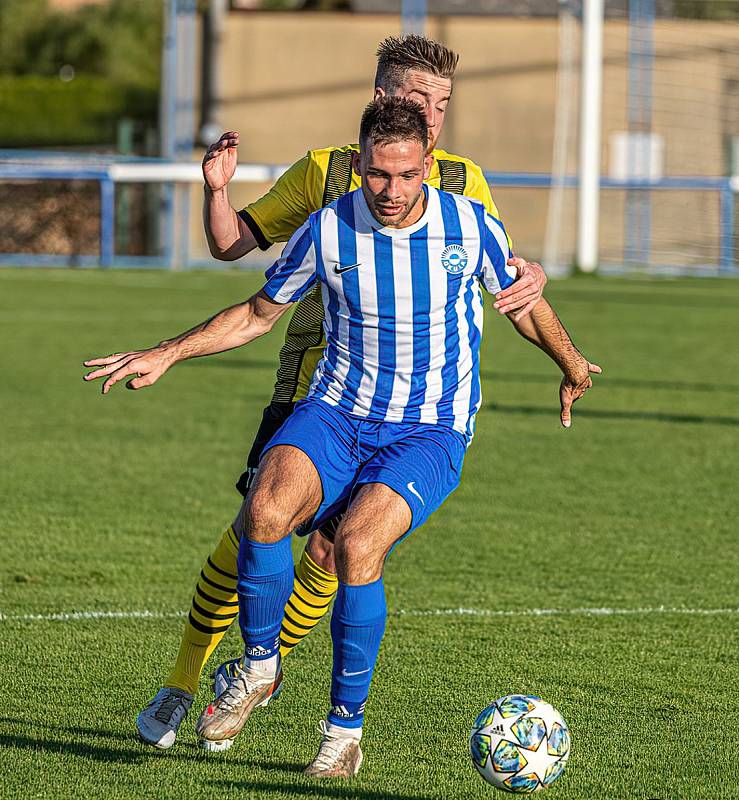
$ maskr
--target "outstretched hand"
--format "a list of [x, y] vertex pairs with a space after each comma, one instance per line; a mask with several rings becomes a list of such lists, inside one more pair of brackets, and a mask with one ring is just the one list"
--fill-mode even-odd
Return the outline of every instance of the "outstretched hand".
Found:
[[516, 267], [517, 277], [513, 284], [496, 295], [494, 306], [502, 315], [511, 311], [519, 311], [512, 318], [515, 323], [530, 313], [541, 298], [548, 279], [542, 266], [536, 262], [528, 262], [524, 259], [519, 257], [508, 258], [507, 264]]
[[561, 420], [563, 427], [571, 428], [571, 413], [572, 405], [586, 393], [593, 385], [590, 374], [602, 374], [601, 366], [588, 362], [584, 358], [582, 363], [576, 371], [565, 373], [560, 386]]
[[239, 144], [239, 134], [235, 131], [230, 131], [222, 134], [218, 141], [210, 145], [203, 159], [202, 166], [205, 182], [212, 191], [217, 191], [226, 186], [233, 177], [237, 164], [237, 148]]
[[90, 359], [83, 362], [84, 367], [101, 367], [85, 375], [82, 379], [88, 382], [98, 378], [107, 377], [102, 386], [102, 393], [106, 395], [115, 384], [131, 375], [136, 376], [131, 380], [127, 381], [126, 386], [133, 391], [152, 385], [175, 363], [164, 347], [160, 346], [145, 350], [113, 354], [105, 357]]

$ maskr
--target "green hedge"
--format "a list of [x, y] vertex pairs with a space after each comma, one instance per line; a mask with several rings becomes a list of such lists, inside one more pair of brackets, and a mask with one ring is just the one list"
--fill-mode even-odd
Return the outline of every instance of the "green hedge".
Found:
[[66, 83], [57, 77], [23, 76], [0, 76], [0, 147], [111, 144], [115, 142], [117, 122], [122, 116], [155, 121], [158, 100], [156, 92], [119, 86], [104, 78], [88, 76], [77, 77]]

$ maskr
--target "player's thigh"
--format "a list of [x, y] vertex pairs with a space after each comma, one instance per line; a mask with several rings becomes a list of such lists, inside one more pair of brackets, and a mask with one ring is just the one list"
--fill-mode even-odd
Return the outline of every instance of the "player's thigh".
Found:
[[313, 527], [320, 527], [346, 505], [353, 489], [361, 464], [358, 460], [356, 446], [358, 424], [356, 420], [321, 401], [307, 400], [297, 403], [293, 412], [267, 446], [257, 478], [257, 484], [261, 481], [262, 465], [272, 448], [279, 446], [291, 446], [302, 452], [311, 462], [320, 479], [322, 493], [321, 502], [310, 525], [301, 527], [306, 534]]
[[403, 534], [407, 534], [424, 523], [459, 485], [466, 449], [464, 438], [452, 429], [428, 425], [417, 425], [413, 431], [400, 433], [397, 440], [381, 448], [378, 452], [363, 468], [358, 477], [357, 487], [367, 484], [383, 484], [401, 497], [410, 509], [411, 519]]
[[275, 445], [264, 454], [249, 494], [244, 503], [243, 510], [244, 527], [250, 537], [262, 540], [281, 538], [313, 515], [319, 507], [322, 497], [322, 486], [318, 472], [311, 459], [299, 448], [288, 445]]
[[412, 523], [412, 512], [407, 502], [399, 493], [382, 483], [365, 483], [358, 490], [340, 524], [335, 539], [335, 555], [337, 571], [341, 580], [353, 584], [361, 584], [373, 581], [380, 577], [384, 561], [391, 548], [409, 529]]

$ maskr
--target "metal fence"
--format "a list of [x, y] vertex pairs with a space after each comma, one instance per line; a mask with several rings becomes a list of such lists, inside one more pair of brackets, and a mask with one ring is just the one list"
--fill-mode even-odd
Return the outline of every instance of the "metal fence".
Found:
[[[98, 219], [96, 248], [91, 252], [0, 252], [0, 265], [32, 266], [75, 266], [179, 268], [218, 266], [219, 262], [198, 257], [192, 253], [189, 208], [193, 185], [199, 192], [202, 181], [200, 165], [194, 162], [173, 163], [155, 159], [102, 161], [89, 159], [72, 162], [67, 155], [54, 161], [45, 155], [14, 154], [12, 158], [0, 154], [0, 180], [7, 186], [20, 186], [35, 182], [91, 182], [96, 186], [97, 202], [92, 208]], [[716, 244], [709, 249], [719, 257], [707, 263], [680, 264], [648, 258], [637, 267], [657, 272], [678, 271], [701, 275], [739, 275], [736, 259], [736, 195], [739, 190], [739, 178], [682, 176], [649, 181], [621, 181], [606, 177], [601, 178], [601, 194], [620, 192], [651, 197], [653, 193], [689, 193], [698, 198], [702, 192], [715, 199], [720, 209]], [[116, 252], [116, 237], [120, 238], [121, 217], [120, 200], [126, 186], [133, 184], [157, 187], [158, 197], [155, 226], [161, 231], [154, 252], [138, 255]], [[552, 187], [552, 175], [539, 173], [486, 172], [487, 181], [497, 189], [549, 191]], [[244, 164], [238, 167], [234, 182], [272, 183], [287, 167], [281, 165]], [[610, 271], [624, 269], [628, 262], [623, 253], [603, 253], [600, 266]], [[577, 176], [569, 175], [556, 180], [566, 190], [578, 190]], [[541, 252], [526, 252], [527, 257], [541, 258]], [[43, 228], [42, 219], [35, 223]]]

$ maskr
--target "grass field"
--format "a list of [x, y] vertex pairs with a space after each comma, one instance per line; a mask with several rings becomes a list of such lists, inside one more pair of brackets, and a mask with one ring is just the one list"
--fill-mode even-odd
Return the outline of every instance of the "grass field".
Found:
[[[739, 282], [574, 279], [550, 284], [548, 295], [585, 354], [605, 367], [594, 391], [576, 407], [571, 431], [559, 427], [556, 369], [502, 320], [489, 318], [483, 354], [484, 402], [461, 488], [429, 522], [396, 551], [386, 570], [390, 618], [368, 708], [363, 772], [352, 782], [317, 784], [299, 774], [317, 746], [316, 724], [326, 711], [331, 645], [326, 622], [286, 661], [286, 689], [280, 702], [258, 714], [230, 752], [211, 758], [198, 751], [190, 717], [174, 750], [161, 754], [137, 743], [134, 716], [160, 685], [171, 664], [200, 563], [239, 505], [233, 485], [271, 389], [280, 332], [232, 354], [180, 365], [155, 388], [134, 394], [117, 387], [106, 399], [80, 379], [82, 358], [153, 343], [248, 295], [259, 285], [256, 274], [4, 270], [0, 272], [0, 325], [4, 371], [2, 387], [0, 618], [0, 797], [149, 798], [483, 798], [495, 793], [474, 773], [465, 747], [471, 720], [490, 700], [512, 691], [539, 694], [559, 708], [573, 731], [573, 754], [566, 774], [549, 793], [553, 798], [689, 800], [739, 798], [737, 477], [739, 473]], [[239, 651], [238, 631], [231, 631], [219, 652], [226, 657]], [[58, 616], [67, 612], [123, 612], [114, 618]], [[194, 707], [197, 714], [209, 697], [205, 680]]]

